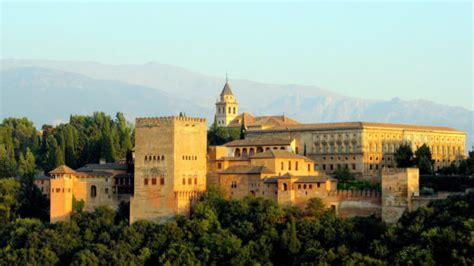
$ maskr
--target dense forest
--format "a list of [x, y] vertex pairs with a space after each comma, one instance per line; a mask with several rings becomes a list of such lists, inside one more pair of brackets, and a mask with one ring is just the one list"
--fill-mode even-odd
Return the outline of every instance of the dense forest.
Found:
[[0, 177], [24, 176], [24, 165], [32, 166], [46, 173], [60, 165], [65, 164], [72, 168], [76, 168], [88, 163], [98, 163], [101, 157], [109, 162], [113, 162], [126, 159], [127, 154], [131, 151], [133, 144], [133, 129], [121, 113], [117, 113], [115, 119], [101, 112], [96, 112], [91, 116], [71, 115], [68, 123], [61, 124], [54, 127], [50, 125], [43, 125], [41, 130], [37, 130], [31, 121], [26, 118], [6, 118], [0, 125]]
[[[301, 265], [474, 265], [474, 193], [433, 202], [426, 208], [421, 208], [414, 212], [404, 214], [396, 225], [386, 225], [374, 217], [344, 219], [336, 217], [332, 210], [326, 209], [319, 199], [313, 199], [303, 211], [295, 208], [284, 208], [262, 198], [247, 197], [241, 200], [226, 200], [218, 188], [210, 188], [193, 208], [190, 218], [180, 217], [163, 224], [141, 221], [129, 225], [123, 209], [117, 212], [107, 208], [99, 208], [90, 213], [77, 211], [70, 222], [51, 224], [32, 218], [20, 218], [16, 212], [18, 207], [14, 199], [19, 187], [12, 186], [8, 191], [2, 191], [2, 204], [0, 208], [3, 222], [0, 228], [0, 265], [154, 265], [158, 264], [173, 265]], [[1, 179], [0, 190], [6, 186], [2, 183], [16, 182], [12, 179]]]

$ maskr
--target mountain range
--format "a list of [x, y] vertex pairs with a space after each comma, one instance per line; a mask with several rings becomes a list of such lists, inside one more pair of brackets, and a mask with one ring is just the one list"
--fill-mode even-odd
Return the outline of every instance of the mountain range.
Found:
[[[138, 65], [108, 65], [92, 62], [5, 59], [0, 61], [0, 118], [25, 116], [31, 119], [38, 127], [45, 123], [57, 123], [67, 121], [70, 114], [90, 114], [94, 111], [103, 111], [110, 114], [121, 111], [131, 120], [138, 116], [159, 116], [176, 114], [182, 112], [194, 116], [203, 116], [213, 121], [214, 104], [225, 82], [225, 78], [211, 77], [174, 66], [155, 63], [149, 63]], [[423, 100], [414, 100], [408, 101], [397, 98], [386, 100], [378, 100], [348, 97], [314, 86], [267, 84], [241, 79], [229, 81], [233, 91], [239, 103], [240, 111], [248, 111], [255, 115], [284, 114], [299, 121], [308, 123], [350, 121], [366, 121], [439, 125], [452, 127], [468, 132], [467, 143], [468, 147], [474, 144], [474, 112], [465, 108], [445, 105]]]

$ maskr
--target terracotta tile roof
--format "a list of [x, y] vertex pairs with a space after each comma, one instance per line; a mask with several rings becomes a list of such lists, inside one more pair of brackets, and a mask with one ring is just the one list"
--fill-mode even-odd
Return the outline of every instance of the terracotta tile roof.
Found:
[[312, 160], [304, 156], [300, 155], [284, 150], [275, 150], [271, 149], [273, 150], [268, 150], [264, 152], [255, 154], [250, 157], [251, 159], [256, 158], [287, 158], [304, 159], [308, 161], [312, 161]]
[[266, 167], [264, 166], [259, 166], [241, 165], [237, 165], [233, 166], [230, 166], [220, 174], [263, 174], [265, 173], [274, 174], [274, 172]]
[[67, 166], [66, 165], [62, 165], [49, 172], [49, 174], [76, 174], [76, 171], [75, 171]]
[[49, 180], [52, 178], [44, 174], [44, 172], [41, 172], [37, 174], [34, 177], [35, 180]]
[[268, 132], [277, 131], [287, 131], [291, 130], [295, 131], [314, 130], [321, 130], [344, 129], [351, 129], [374, 128], [380, 128], [403, 129], [422, 130], [433, 131], [431, 130], [440, 131], [455, 132], [464, 133], [462, 131], [448, 127], [440, 126], [421, 125], [388, 123], [366, 122], [338, 122], [336, 123], [326, 123], [304, 124], [289, 125], [277, 126], [267, 129], [249, 129], [255, 132], [256, 131]]
[[288, 117], [283, 115], [279, 116], [261, 116], [253, 117], [250, 113], [244, 112], [232, 120], [228, 127], [240, 127], [243, 121], [246, 127], [250, 128], [255, 127], [271, 127], [289, 125], [296, 125], [300, 123]]
[[328, 178], [325, 176], [295, 176], [288, 173], [285, 174], [281, 176], [274, 176], [266, 177], [264, 180], [265, 183], [277, 183], [279, 179], [285, 179], [294, 178], [298, 179], [294, 182], [297, 183], [325, 183]]
[[286, 138], [262, 137], [264, 138], [254, 138], [250, 139], [234, 140], [224, 145], [228, 147], [250, 146], [262, 146], [283, 145], [291, 145], [291, 143], [295, 140]]
[[126, 170], [128, 169], [128, 165], [124, 163], [104, 163], [102, 164], [86, 164], [86, 165], [82, 167], [77, 169], [76, 171], [81, 172], [87, 172], [101, 170]]

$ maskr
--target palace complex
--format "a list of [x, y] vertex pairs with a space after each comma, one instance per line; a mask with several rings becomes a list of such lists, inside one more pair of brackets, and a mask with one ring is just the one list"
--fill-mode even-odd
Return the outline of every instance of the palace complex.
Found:
[[[102, 205], [118, 208], [121, 202], [130, 203], [130, 223], [140, 220], [165, 221], [179, 214], [188, 215], [192, 205], [209, 186], [213, 185], [222, 187], [229, 199], [238, 199], [251, 195], [268, 199], [282, 205], [304, 207], [311, 198], [317, 197], [341, 216], [375, 215], [388, 222], [395, 222], [405, 210], [412, 210], [432, 200], [419, 195], [419, 174], [416, 168], [400, 169], [395, 166], [394, 152], [402, 142], [409, 142], [414, 150], [424, 144], [430, 146], [437, 169], [465, 158], [465, 132], [445, 127], [362, 122], [303, 124], [285, 116], [253, 116], [247, 112], [239, 114], [238, 103], [227, 81], [217, 102], [215, 118], [218, 127], [245, 128], [245, 139], [235, 140], [220, 146], [207, 146], [207, 124], [205, 119], [182, 116], [172, 117], [136, 118], [135, 129], [134, 167], [132, 172], [127, 164], [109, 163], [90, 164], [75, 170], [63, 165], [50, 172], [51, 180], [43, 177], [35, 182], [51, 200], [51, 222], [68, 220], [73, 209], [73, 202], [83, 201], [87, 211]], [[332, 175], [337, 168], [347, 168], [359, 179], [381, 183], [381, 191], [352, 191], [338, 190], [337, 181]]]

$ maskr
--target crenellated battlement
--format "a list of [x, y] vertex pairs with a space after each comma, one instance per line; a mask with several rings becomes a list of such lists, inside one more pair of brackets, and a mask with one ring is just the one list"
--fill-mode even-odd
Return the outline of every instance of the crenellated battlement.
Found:
[[328, 197], [335, 197], [354, 198], [374, 198], [381, 197], [381, 193], [379, 191], [373, 190], [337, 190], [335, 191], [329, 191], [328, 193]]
[[206, 119], [204, 118], [199, 118], [183, 116], [165, 116], [163, 117], [144, 117], [136, 118], [136, 127], [147, 126], [152, 126], [169, 125], [176, 122], [189, 123], [201, 123], [206, 124]]

